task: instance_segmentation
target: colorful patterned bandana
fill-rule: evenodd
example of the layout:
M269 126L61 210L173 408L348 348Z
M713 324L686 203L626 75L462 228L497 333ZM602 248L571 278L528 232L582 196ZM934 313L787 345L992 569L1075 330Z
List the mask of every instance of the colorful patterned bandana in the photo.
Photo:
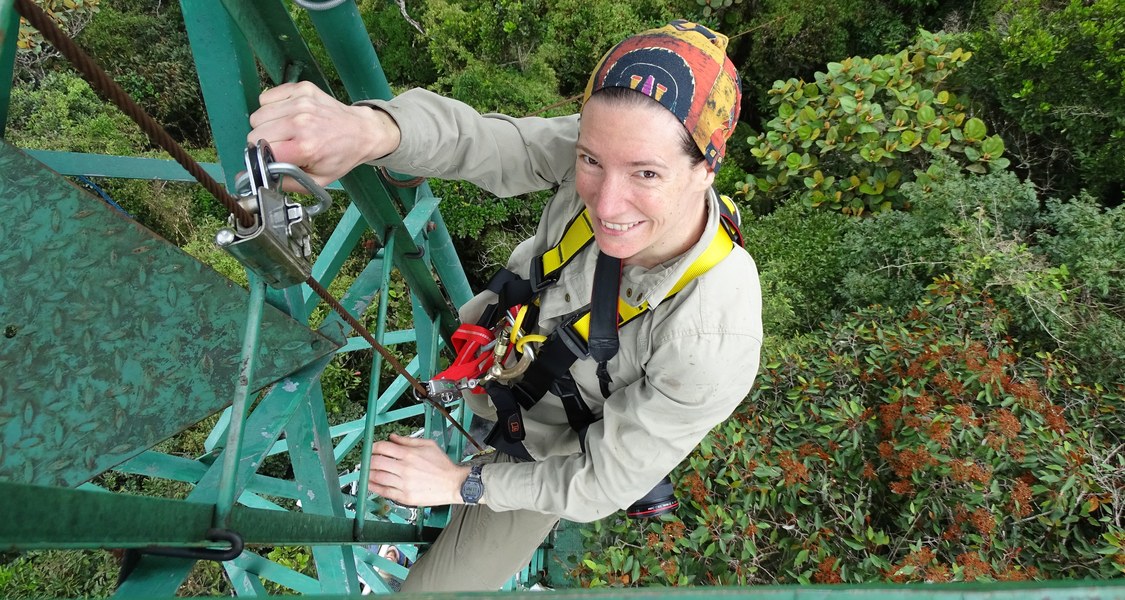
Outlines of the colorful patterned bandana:
M636 90L654 99L674 114L687 129L710 166L717 172L725 154L726 144L737 122L741 97L739 76L733 64L725 54L728 38L703 26L683 20L677 20L664 27L643 32L625 40L610 50L599 62L588 83L583 100L583 106L593 93L604 88L619 87Z

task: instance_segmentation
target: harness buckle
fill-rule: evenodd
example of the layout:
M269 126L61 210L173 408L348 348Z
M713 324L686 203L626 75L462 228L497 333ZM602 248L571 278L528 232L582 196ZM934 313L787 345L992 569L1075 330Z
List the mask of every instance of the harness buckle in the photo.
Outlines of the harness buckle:
M545 275L542 257L541 256L531 261L528 281L530 285L532 294L537 294L556 283L559 279L559 272L562 270L557 270L550 276Z
M574 328L574 324L584 316L588 311L584 310L579 310L564 318L553 333L557 335L567 349L578 359L582 359L589 356L589 346L587 340Z

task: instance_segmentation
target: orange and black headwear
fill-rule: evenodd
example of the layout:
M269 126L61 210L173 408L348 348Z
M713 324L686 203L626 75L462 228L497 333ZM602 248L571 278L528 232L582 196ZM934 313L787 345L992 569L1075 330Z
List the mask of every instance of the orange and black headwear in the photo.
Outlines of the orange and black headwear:
M598 90L614 87L629 88L647 95L672 112L688 131L711 168L717 172L725 155L727 140L733 132L738 119L741 91L738 73L725 52L728 38L703 26L683 20L677 20L664 27L642 32L625 40L610 50L597 65L586 87L583 104Z

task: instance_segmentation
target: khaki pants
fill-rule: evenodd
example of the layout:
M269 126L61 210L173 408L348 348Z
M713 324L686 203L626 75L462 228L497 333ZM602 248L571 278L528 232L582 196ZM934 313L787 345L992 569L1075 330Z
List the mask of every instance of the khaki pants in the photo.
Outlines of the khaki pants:
M559 520L558 516L525 510L496 512L483 505L470 506L460 505L452 508L449 525L443 530L436 541L411 567L407 578L402 587L401 592L484 591L496 591L516 573L527 565L535 551ZM488 462L515 462L513 458L499 451L487 457Z

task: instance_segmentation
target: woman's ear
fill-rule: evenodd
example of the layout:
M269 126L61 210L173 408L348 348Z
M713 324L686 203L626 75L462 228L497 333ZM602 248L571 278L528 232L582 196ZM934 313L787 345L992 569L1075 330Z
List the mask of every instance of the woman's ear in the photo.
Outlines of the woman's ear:
M704 178L705 187L711 187L714 181L716 174L714 170L710 165L704 162L700 164L705 170Z

